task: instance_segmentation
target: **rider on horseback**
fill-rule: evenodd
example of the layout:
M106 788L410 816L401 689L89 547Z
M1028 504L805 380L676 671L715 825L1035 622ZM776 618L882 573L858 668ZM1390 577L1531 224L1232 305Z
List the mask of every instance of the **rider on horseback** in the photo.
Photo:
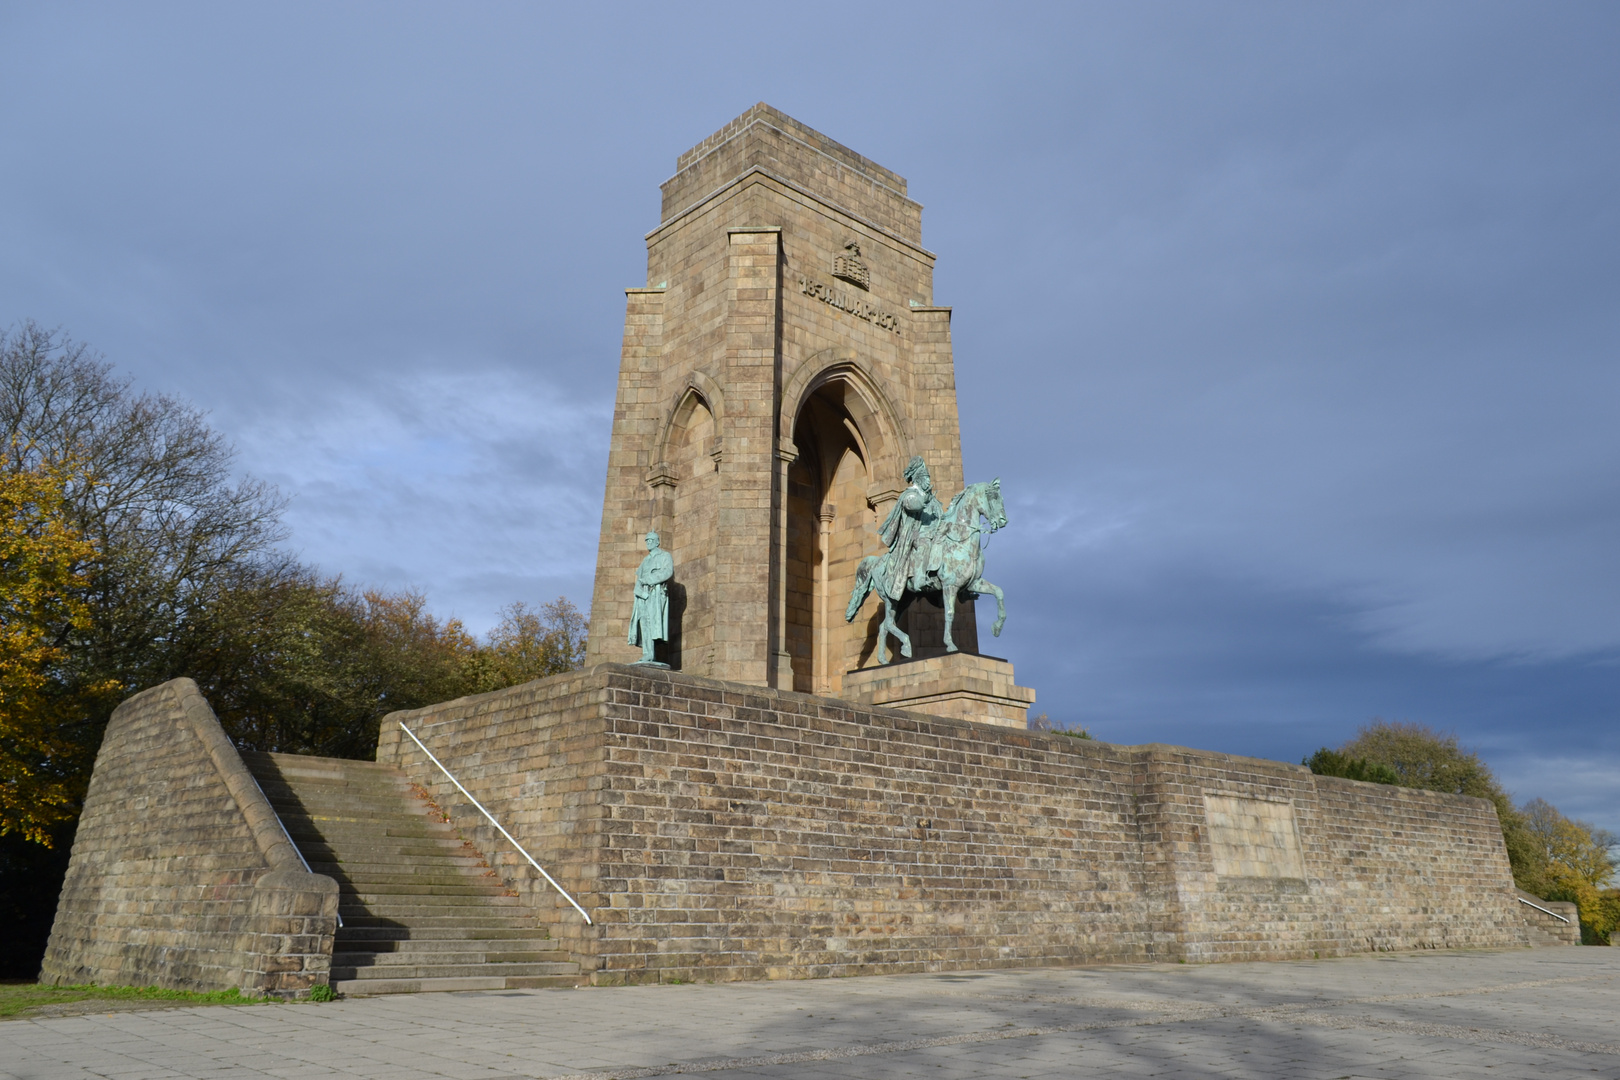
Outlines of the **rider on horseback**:
M908 586L915 592L923 591L929 572L939 570L938 545L934 542L933 527L945 511L933 491L931 478L923 458L914 455L903 473L910 485L900 496L880 530L880 537L890 551L890 563L885 590L890 600L899 601Z
M951 629L958 600L993 594L997 602L997 618L991 632L998 637L1006 617L1003 591L982 576L984 560L981 538L1006 526L1007 520L999 479L969 485L944 509L934 494L931 479L922 458L913 456L903 472L909 484L881 527L880 535L889 552L860 559L845 616L847 623L855 620L867 596L876 591L884 603L883 620L877 631L878 663L889 663L888 637L899 639L903 656L912 657L911 639L895 622L915 595L925 591L938 592L944 615L944 642L947 652L957 652Z

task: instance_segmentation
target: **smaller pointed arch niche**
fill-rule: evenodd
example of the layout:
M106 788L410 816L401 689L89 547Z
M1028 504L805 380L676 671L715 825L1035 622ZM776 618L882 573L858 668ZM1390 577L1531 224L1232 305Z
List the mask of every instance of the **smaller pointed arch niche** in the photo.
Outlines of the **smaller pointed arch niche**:
M663 459L674 482L672 505L664 529L663 545L672 553L680 596L679 620L672 608L671 643L672 660L680 669L703 676L710 673L714 638L715 537L719 484L719 459L715 416L704 396L695 389L687 391L672 417Z

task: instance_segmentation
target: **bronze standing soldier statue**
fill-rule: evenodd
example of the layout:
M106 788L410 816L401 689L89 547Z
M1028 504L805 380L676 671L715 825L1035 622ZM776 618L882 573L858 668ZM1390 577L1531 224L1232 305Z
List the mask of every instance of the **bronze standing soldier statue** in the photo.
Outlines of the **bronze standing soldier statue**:
M635 589L635 597L626 641L632 645L640 644L643 654L638 663L657 664L654 654L654 640L668 640L668 607L667 582L673 577L673 562L671 554L661 549L658 533L650 530L645 537L648 554L638 568Z

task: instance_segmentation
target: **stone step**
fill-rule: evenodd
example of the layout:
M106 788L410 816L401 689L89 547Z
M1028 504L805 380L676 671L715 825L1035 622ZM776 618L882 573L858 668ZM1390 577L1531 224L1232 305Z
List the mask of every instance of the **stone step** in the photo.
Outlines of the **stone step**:
M289 836L311 862L373 862L412 857L431 859L470 857L472 853L458 839L434 837L385 837L377 835L371 837L315 836L294 828L288 828Z
M370 801L369 805L317 804L290 804L271 799L271 804L280 816L306 821L313 820L367 822L372 824L391 823L400 820L412 811L403 805L396 809L387 805L380 799ZM444 824L428 817L429 822Z
M465 884L465 877L448 872L441 868L425 868L418 873L379 873L357 872L334 868L320 869L318 864L310 864L313 872L326 874L343 883L349 883L357 892L372 889L381 890L386 887L404 890L414 887L447 887ZM475 881L481 879L483 884L495 887L504 891L505 887L499 878L477 869Z
M350 879L394 883L413 881L461 880L464 869L478 876L488 876L488 869L472 856L464 856L375 863L355 862L341 863L310 859L310 869L316 873L342 876Z
M440 883L426 881L403 884L370 880L357 880L351 877L347 883L340 881L340 889L346 895L359 898L362 902L389 901L401 897L511 897L503 883L477 879Z
M573 974L562 976L530 976L506 977L504 989L529 989L578 987L586 984L585 976L577 971Z
M361 782L347 782L339 784L303 783L294 784L273 780L261 781L261 789L272 799L280 798L307 803L312 800L339 800L360 795L371 797L381 796L399 800L416 800L420 797L408 783L380 778Z
M415 978L495 977L524 976L549 976L577 974L578 966L571 963L486 963L475 962L463 964L405 964L370 967L341 967L334 962L330 972L331 981Z
M412 950L401 952L356 952L334 953L331 960L333 970L386 969L395 970L401 967L455 967L490 964L548 965L560 969L530 973L541 974L561 974L578 969L567 954L557 951L476 951Z
M576 986L582 981L579 975L558 976L494 977L361 980L334 981L332 985L337 993L347 996L376 996L407 993L515 989L560 988Z
M404 836L388 835L381 832L351 836L335 831L330 835L323 835L313 826L300 826L295 822L288 824L288 832L298 844L308 846L309 850L324 861L363 861L369 856L376 856L380 859L416 854L428 857L454 856L470 854L465 844L455 835L432 835Z
M519 898L500 893L471 891L454 894L366 894L344 889L340 885L339 898L340 907L366 907L377 913L420 909L425 914L440 914L463 909L489 911L494 915L521 908Z
M322 806L353 806L360 803L373 802L383 805L423 805L422 800L413 792L408 789L392 786L334 788L324 791L261 784L261 788L272 803L284 804L295 809Z
M434 956L467 953L507 955L520 952L536 954L536 959L551 960L567 956L551 946L549 939L544 936L529 938L502 935L483 939L466 938L431 940L416 939L404 940L352 940L340 933L334 956L334 963L338 954L359 955L384 955L430 954Z
M414 796L416 789L402 775L374 774L337 780L297 777L275 776L266 774L259 782L267 794L275 793L300 798L339 796L353 791L386 792L395 796Z
M403 942L456 944L467 940L488 941L521 940L526 941L549 940L549 931L546 927L522 926L479 928L457 924L443 927L413 926L345 926L338 934L339 944L352 943L356 950L362 946L382 950Z
M346 927L366 928L391 927L408 927L441 928L451 926L465 926L472 929L497 930L525 929L536 924L533 920L527 920L521 915L502 917L497 914L483 913L473 909L440 909L435 913L418 911L404 912L371 909L364 907L347 908L339 907Z
M429 929L460 927L471 929L523 929L525 915L503 916L491 913L477 914L456 913L452 914L429 914L413 913L404 919L386 914L376 914L363 909L344 911L340 910L347 928L367 928L371 927L394 928L401 927Z
M325 841L313 841L288 831L310 862L351 863L383 862L389 860L473 858L465 844L436 839L411 841L394 839L363 844L359 851L347 844L335 847Z
M263 788L271 804L281 804L295 810L320 808L364 810L371 810L378 806L418 807L426 805L412 793L395 789L360 790L348 789L326 793L298 792L292 789Z
M402 813L369 821L359 819L318 815L301 818L293 817L286 820L289 830L300 830L321 837L375 837L379 838L396 837L412 839L431 838L452 838L458 834L447 824L423 819L412 819Z

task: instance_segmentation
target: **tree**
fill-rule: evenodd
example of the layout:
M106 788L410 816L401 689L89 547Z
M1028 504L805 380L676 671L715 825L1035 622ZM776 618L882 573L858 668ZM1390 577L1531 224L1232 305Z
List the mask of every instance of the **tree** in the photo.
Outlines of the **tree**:
M589 620L563 596L534 610L519 601L501 610L502 621L489 633L487 649L494 661L494 681L503 687L579 668L584 664Z
M26 453L15 445L0 454L0 836L14 831L50 847L55 827L75 816L82 751L66 734L71 716L86 700L75 689L106 697L112 687L105 683L77 686L69 672L72 640L88 628L92 619L85 595L94 574L98 551L71 523L68 503L73 489L85 483L70 467L44 462L27 469L13 466Z
M1421 724L1376 720L1360 729L1357 736L1336 751L1345 759L1365 762L1369 770L1382 767L1394 775L1399 785L1483 798L1492 802L1496 809L1513 875L1518 886L1532 892L1541 881L1542 861L1524 819L1487 765L1472 751L1461 747L1454 733L1440 733Z
M0 950L1 975L35 972L51 918L38 899L56 895L66 863L45 851L68 846L106 722L121 699L180 675L195 677L238 747L364 758L374 754L379 719L390 710L419 707L581 665L587 620L563 598L536 611L513 604L487 642L478 642L458 620L433 617L420 593L359 590L302 565L279 549L283 500L272 487L235 476L233 450L199 410L171 398L137 393L100 358L61 334L26 323L0 335L0 557L0 918L19 924Z
M374 754L379 720L385 714L491 690L582 666L587 623L565 597L534 610L518 602L502 610L502 622L480 643L458 619L440 620L429 611L422 593L357 590L302 568L271 578L258 574L225 591L190 631L207 644L194 651L191 670L229 735L242 748L363 758Z
M1324 747L1302 761L1314 774L1332 776L1362 781L1393 785L1400 784L1400 776L1388 766L1361 758L1356 758Z
M1538 889L1526 889L1549 899L1574 902L1577 906L1584 938L1600 943L1607 943L1620 915L1620 905L1615 897L1604 895L1602 890L1612 879L1620 859L1612 854L1617 837L1586 822L1568 819L1552 805L1537 797L1520 808L1527 832L1533 839L1539 856L1541 878Z
M62 659L63 679L81 688L116 686L110 694L80 698L80 709L63 713L59 738L76 752L62 760L81 790L110 711L122 697L189 671L207 621L201 616L246 577L278 578L292 562L279 551L281 497L265 484L233 476L233 450L197 409L167 397L133 393L128 380L114 377L108 364L65 336L26 323L0 336L0 444L19 448L4 464L10 474L72 466L76 482L64 487L64 521L98 553L81 593L89 614L75 629L72 647Z

